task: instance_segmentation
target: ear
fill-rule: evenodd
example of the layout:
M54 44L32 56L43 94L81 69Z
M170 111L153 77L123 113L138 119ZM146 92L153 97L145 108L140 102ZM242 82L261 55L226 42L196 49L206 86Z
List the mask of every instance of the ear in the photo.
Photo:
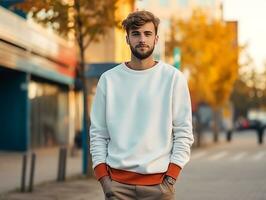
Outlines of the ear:
M155 38L155 44L157 44L159 39L159 35L156 35Z
M129 43L129 38L127 34L126 36L126 41L128 45Z

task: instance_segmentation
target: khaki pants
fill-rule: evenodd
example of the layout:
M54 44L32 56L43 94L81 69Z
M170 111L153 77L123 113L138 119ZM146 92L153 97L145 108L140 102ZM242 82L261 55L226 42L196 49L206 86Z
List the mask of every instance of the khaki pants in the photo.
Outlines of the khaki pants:
M175 198L175 191L174 186L173 186L168 183L164 181L163 183L156 185L149 186L131 185L123 184L112 180L112 188L113 196L105 199L108 200L174 200Z

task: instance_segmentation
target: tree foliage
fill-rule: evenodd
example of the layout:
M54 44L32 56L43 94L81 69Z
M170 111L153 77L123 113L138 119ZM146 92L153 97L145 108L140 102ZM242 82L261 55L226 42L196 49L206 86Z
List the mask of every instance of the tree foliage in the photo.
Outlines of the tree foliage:
M233 94L232 92L231 99L235 108L235 116L237 117L242 116L247 117L247 114L250 109L266 109L266 78L265 80L266 74L266 62L264 67L264 71L260 72L257 71L251 58L250 59L250 63L249 61L248 65L242 67L242 71L239 76L234 85Z
M83 44L82 48L86 49L92 41L98 41L100 36L105 35L109 28L114 26L118 26L119 21L116 20L114 16L115 11L118 0L51 0L42 0L38 1L32 0L25 0L25 1L15 6L27 12L31 13L32 17L39 23L43 24L44 26L49 27L53 29L63 36L66 37L71 33L75 34L75 38L78 44L80 44L82 39Z
M229 99L233 86L238 74L238 54L239 48L236 41L236 33L234 29L226 23L220 20L210 19L201 10L195 10L190 18L185 20L180 20L172 19L171 26L171 31L169 39L166 44L166 55L171 56L174 48L177 47L181 48L181 66L188 69L190 74L190 87L193 102L205 102L216 108L223 105Z

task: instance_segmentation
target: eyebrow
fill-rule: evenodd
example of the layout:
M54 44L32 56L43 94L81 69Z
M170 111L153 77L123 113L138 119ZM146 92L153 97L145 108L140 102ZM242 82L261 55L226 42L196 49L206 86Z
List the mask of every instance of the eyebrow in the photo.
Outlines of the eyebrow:
M136 33L141 33L139 31L135 30L131 32L131 34Z
M131 34L138 33L140 33L140 31L135 30L131 32ZM154 32L151 31L144 31L145 34L149 34L147 33L151 34Z
M152 34L154 32L150 31L144 31L145 34L149 33Z

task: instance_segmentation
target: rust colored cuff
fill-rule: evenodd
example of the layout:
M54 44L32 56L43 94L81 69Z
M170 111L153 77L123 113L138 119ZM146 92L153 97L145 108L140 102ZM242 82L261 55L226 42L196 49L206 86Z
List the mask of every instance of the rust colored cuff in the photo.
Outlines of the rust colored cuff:
M168 169L165 175L170 176L176 180L182 168L179 166L175 164L171 163L170 163L168 167Z
M94 168L94 173L97 179L98 180L103 177L105 176L109 176L109 174L107 170L107 165L104 163L102 163L98 165Z

